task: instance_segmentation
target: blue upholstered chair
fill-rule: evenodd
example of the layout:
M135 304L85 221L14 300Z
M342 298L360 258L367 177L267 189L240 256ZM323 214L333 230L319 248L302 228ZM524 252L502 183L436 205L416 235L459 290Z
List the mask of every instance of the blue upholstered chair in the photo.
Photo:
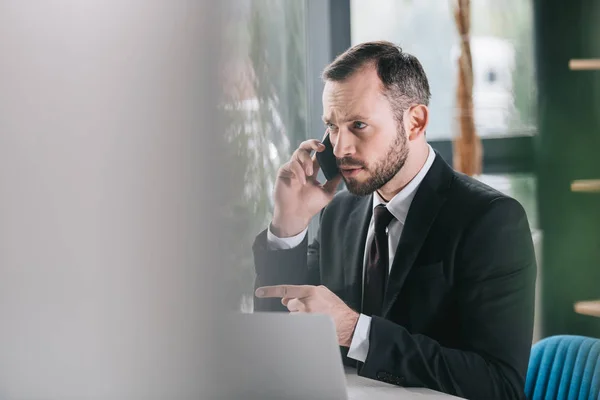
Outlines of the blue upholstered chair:
M600 400L600 339L579 336L561 335L546 338L535 344L532 349L526 381L526 395L529 400Z

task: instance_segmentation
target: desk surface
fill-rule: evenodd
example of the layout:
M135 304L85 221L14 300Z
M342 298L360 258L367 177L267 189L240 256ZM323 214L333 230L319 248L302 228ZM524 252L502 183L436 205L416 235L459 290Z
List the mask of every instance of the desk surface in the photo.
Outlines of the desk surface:
M355 370L350 369L346 369L346 375L348 391L348 400L388 400L418 399L429 400L458 399L457 397L427 389L419 388L406 388L397 386L358 376Z

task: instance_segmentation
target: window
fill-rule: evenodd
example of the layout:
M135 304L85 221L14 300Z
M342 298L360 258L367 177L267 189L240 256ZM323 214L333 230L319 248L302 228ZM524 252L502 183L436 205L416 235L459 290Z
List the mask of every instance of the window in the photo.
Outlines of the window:
M532 230L537 229L536 180L533 171L531 135L536 131L535 101L536 97L533 45L533 16L532 1L516 0L472 0L470 40L473 63L474 81L473 99L475 125L484 147L483 174L478 179L519 200L526 210ZM460 39L455 25L451 0L350 0L352 44L373 40L388 40L400 45L406 51L416 56L421 62L429 79L432 95L430 106L430 122L427 135L430 142L448 163L452 163L452 139L456 133L455 119L457 111L455 107L457 65Z
M474 115L476 127L481 137L499 137L521 135L530 135L535 132L535 83L534 79L532 11L531 1L515 0L500 1L494 0L473 0L471 8L471 47L474 77ZM427 134L430 139L450 139L455 133L456 61L458 57L460 40L456 29L450 0L351 0L351 28L352 44L373 40L388 40L398 44L406 51L416 56L422 63L430 82L432 97L430 105L431 119Z
M239 240L227 247L231 252L229 262L236 266L230 277L237 290L243 311L251 311L253 294L254 270L252 252L252 241L256 234L265 228L271 219L272 205L272 192L277 169L289 158L290 153L299 141L305 139L307 119L305 13L305 1L269 0L239 0L236 17L228 31L231 36L232 50L223 71L226 96L223 108L231 122L227 134L233 152L245 167L243 183L239 189L239 197L235 230L239 235Z

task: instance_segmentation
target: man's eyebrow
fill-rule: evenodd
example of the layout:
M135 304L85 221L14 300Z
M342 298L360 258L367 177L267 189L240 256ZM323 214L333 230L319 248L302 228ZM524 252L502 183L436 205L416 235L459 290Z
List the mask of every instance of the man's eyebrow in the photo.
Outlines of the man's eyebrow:
M358 114L355 114L343 119L341 122L352 121L365 121L369 120L369 118L362 116ZM328 123L330 123L331 122L329 118L325 116L322 116L322 118L323 122Z
M362 116L359 114L355 114L353 115L352 115L347 118L346 117L346 121L367 121L369 118Z

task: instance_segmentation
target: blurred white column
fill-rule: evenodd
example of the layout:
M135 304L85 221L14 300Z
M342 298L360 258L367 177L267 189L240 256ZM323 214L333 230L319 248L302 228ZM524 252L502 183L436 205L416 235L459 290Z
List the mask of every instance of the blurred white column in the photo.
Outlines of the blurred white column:
M148 399L203 398L200 394L210 394L212 330L218 304L211 290L224 290L218 282L219 243L227 239L220 220L227 196L220 188L219 167L224 166L222 124L214 110L220 93L217 78L222 20L226 15L223 2L190 0L0 0L0 399Z

